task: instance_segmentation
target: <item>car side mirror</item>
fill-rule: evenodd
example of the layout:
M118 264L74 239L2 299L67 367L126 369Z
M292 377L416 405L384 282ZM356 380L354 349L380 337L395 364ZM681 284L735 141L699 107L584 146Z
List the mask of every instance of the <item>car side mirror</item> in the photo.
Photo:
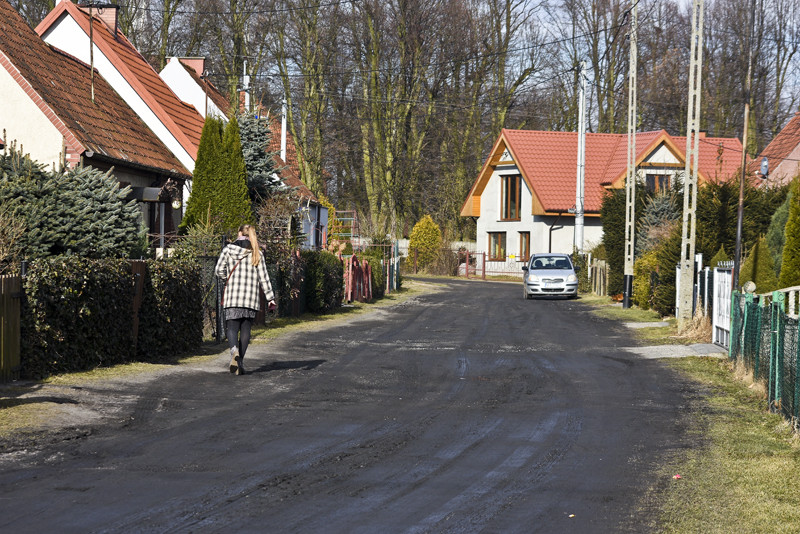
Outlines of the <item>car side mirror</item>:
M522 269L524 271L528 271L528 269L529 269L527 265L525 266L523 266Z

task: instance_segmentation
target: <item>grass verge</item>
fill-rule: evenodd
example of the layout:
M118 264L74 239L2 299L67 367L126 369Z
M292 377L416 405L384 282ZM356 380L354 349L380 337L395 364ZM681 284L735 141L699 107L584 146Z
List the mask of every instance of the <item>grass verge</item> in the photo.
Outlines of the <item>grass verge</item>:
M722 533L739 532L800 533L800 476L800 441L780 415L768 413L762 391L738 379L729 361L710 358L692 357L665 362L707 387L709 392L702 409L694 411L707 443L705 448L688 450L685 456L661 472L658 478L671 480L661 495L660 516L657 531L672 533ZM681 479L672 479L673 474L679 474Z

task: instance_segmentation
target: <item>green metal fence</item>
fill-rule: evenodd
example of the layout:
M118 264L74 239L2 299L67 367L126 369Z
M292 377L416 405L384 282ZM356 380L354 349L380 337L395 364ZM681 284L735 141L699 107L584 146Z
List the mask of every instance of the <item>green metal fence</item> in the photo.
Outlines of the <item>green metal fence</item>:
M763 380L767 387L767 398L770 410L782 413L784 417L791 421L796 431L800 429L800 377L797 372L800 367L800 344L798 340L798 319L794 312L794 302L797 289L774 291L771 295L742 294L735 290L732 295L731 320L731 334L729 352L731 360L741 361L753 374L755 380ZM787 294L792 301L787 310Z

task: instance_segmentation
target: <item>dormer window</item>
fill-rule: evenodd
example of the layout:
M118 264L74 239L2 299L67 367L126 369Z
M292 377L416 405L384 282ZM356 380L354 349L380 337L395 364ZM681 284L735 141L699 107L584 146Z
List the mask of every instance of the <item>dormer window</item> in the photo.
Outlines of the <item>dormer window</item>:
M511 175L507 176L501 176L501 220L520 220L521 179L521 175Z

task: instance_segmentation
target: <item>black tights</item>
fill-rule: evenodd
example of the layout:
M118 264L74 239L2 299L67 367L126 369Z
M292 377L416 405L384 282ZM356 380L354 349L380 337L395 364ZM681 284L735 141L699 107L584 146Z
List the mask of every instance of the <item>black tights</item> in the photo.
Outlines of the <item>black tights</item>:
M251 334L251 329L253 321L252 319L243 318L241 319L231 319L226 321L227 336L230 348L232 349L238 345L239 355L243 359L249 343Z

